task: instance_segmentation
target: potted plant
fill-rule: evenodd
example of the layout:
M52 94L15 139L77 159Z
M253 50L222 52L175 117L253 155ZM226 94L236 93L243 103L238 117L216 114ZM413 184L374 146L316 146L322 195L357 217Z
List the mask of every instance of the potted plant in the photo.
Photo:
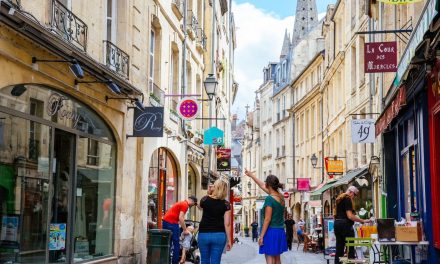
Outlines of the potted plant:
M245 226L244 229L245 237L249 237L249 227Z

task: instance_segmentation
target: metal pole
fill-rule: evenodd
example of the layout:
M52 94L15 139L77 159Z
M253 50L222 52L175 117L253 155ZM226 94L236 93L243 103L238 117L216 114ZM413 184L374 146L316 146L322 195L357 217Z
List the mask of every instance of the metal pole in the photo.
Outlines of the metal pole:
M212 1L212 13L211 44L211 71L214 76L216 75L215 58L215 31L216 33L215 26L216 22L215 24L216 1ZM212 145L209 145L208 162L208 185L209 183L211 178L212 154ZM212 99L209 103L209 117L213 116L212 112L213 110L212 101L215 101L215 94ZM210 119L209 122L209 127L212 127L212 119Z

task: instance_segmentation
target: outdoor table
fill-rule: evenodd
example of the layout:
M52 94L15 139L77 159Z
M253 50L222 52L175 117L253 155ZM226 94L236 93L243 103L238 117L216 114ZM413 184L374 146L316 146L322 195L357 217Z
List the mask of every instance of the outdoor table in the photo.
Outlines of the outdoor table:
M386 263L380 259L381 253L381 246L388 248L386 249L384 253L388 252L388 263L392 263L393 259L393 253L391 247L392 246L428 246L430 242L426 241L412 242L391 241L379 241L375 240L373 244L373 250L375 254L378 253L379 257L379 261L378 262L374 261L374 263ZM412 253L411 256L411 263L414 263L412 257ZM376 248L377 252L375 251Z

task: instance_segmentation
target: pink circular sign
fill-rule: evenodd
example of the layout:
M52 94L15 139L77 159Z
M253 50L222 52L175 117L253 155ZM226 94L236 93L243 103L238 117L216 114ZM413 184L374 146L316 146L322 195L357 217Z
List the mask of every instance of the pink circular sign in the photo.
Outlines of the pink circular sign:
M178 106L178 112L180 117L185 120L192 120L196 118L198 114L199 110L199 106L197 100L193 98L186 97L186 98L181 99L181 100Z

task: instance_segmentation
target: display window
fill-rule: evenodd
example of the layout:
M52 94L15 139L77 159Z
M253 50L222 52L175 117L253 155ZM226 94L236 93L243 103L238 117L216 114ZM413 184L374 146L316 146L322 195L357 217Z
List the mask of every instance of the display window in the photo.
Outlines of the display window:
M84 262L113 255L114 231L115 176L116 148L111 131L105 123L92 109L66 94L42 85L22 84L0 89L0 217L1 221L0 254L0 263L63 263Z

